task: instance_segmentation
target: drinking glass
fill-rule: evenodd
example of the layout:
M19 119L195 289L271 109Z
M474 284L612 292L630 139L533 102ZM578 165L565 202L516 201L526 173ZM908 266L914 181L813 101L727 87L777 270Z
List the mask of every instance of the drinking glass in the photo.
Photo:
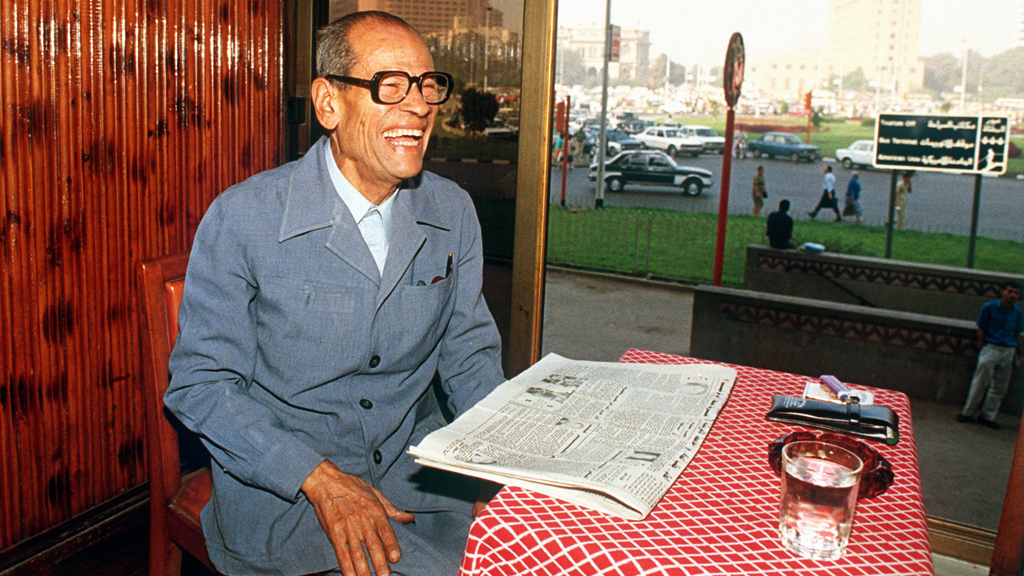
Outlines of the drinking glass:
M836 560L845 553L853 523L863 462L854 453L839 446L819 441L803 441L787 444L783 449L783 462L781 480L780 530L783 546L806 558L822 560Z

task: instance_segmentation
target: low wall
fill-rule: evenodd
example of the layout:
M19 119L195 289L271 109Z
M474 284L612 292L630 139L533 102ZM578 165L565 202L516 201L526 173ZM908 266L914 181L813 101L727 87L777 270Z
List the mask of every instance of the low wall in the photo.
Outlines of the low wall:
M909 397L959 405L965 401L976 362L976 329L972 321L961 320L735 289L701 286L694 289L693 317L690 354L695 357L813 376L832 374L844 381L905 392ZM1021 371L1017 370L1002 408L1003 412L1020 415L1024 406Z
M744 287L750 290L886 309L975 321L983 303L999 298L999 283L1010 278L1024 282L1024 276L995 273L962 268L924 265L890 260L825 253L814 255L792 250L780 250L754 245L748 245Z
M424 169L454 181L470 193L474 199L512 199L516 197L518 169L517 164L498 160L494 161L476 160L427 158L424 163Z

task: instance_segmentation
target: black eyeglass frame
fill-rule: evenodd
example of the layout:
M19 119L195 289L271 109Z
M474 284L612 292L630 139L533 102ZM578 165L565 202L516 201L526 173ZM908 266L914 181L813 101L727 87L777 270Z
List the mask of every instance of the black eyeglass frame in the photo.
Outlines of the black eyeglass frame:
M393 70L376 72L370 80L354 77L330 74L323 76L327 79L368 89L374 102L383 105L390 105L397 104L405 100L414 85L418 86L422 96L422 79L429 75L439 75L446 78L448 89L444 97L440 102L432 103L428 102L429 105L441 105L448 101L451 95L454 79L450 74L438 71L429 71L419 76L412 76L403 71ZM387 75L398 74L408 78L409 84L405 94L397 102L384 102L379 95L380 83Z

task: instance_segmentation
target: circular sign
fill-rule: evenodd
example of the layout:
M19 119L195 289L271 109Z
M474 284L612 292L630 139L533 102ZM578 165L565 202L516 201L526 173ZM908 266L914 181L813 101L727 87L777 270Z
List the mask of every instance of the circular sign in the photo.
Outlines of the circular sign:
M742 35L736 31L731 37L728 46L725 61L723 76L726 102L730 108L734 107L739 98L744 77L745 61L745 50Z

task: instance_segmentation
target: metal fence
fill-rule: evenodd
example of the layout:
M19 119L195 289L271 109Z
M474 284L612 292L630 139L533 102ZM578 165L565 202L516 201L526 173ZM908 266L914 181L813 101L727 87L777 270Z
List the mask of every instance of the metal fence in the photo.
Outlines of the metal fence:
M713 215L670 210L655 210L628 208L604 208L600 210L554 206L549 211L548 260L550 264L621 274L691 283L709 283L712 279L718 220ZM813 242L824 245L828 251L857 256L881 257L885 250L886 232L883 225L872 226L869 222L859 225L796 222L794 243ZM967 265L968 238L936 226L929 230L899 231L893 243L892 257L899 260L960 267ZM733 216L728 219L723 267L723 285L743 286L746 249L747 244L768 244L764 235L765 219L748 216ZM994 271L1012 271L1024 266L1024 244L1010 239L980 238L974 267Z
M637 276L698 283L712 280L717 225L716 220L703 215L682 212L654 211L563 210L553 208L550 217L548 244L548 263ZM723 283L731 285L742 285L746 245L752 243L764 243L763 222L738 222L730 220L727 229Z

